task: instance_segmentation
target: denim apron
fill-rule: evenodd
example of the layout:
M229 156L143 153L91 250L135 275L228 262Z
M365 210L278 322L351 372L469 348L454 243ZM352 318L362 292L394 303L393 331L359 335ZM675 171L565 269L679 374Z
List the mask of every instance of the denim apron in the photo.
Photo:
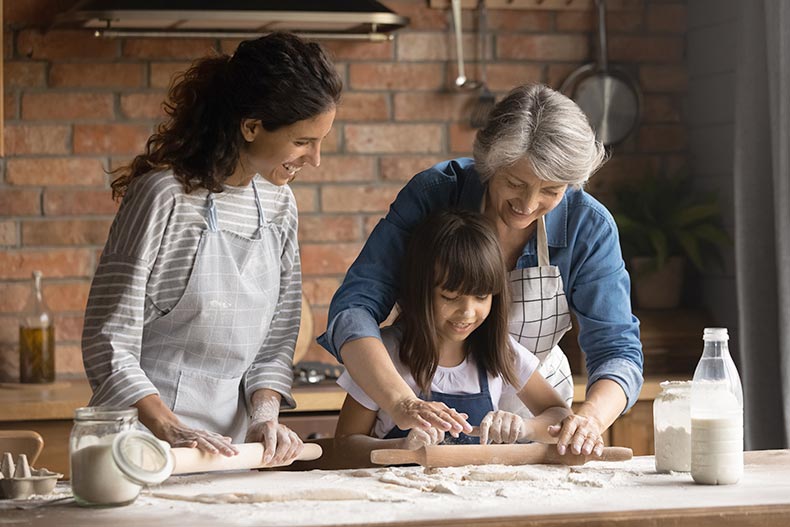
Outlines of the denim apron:
M511 335L522 345L537 356L540 361L538 370L570 406L573 398L573 379L567 358L558 345L559 340L572 326L569 309L559 268L550 264L544 216L537 220L537 244L538 266L512 270L509 274L512 299L509 330ZM527 417L533 416L526 407L518 398L514 389L506 386L499 404L499 408Z
M232 438L234 442L243 442L248 424L248 412L244 390L244 375L253 362L268 333L279 294L281 241L277 228L265 220L254 179L252 183L258 214L258 228L251 239L219 228L213 193L207 195L207 227L202 233L192 270L185 291L173 309L144 327L142 340L141 367L157 389L163 401L186 426L212 431Z
M465 413L469 416L467 421L474 426L478 426L484 417L494 409L490 394L487 373L484 368L478 366L478 376L480 388L480 393L464 394L449 394L431 391L431 401L441 402L461 413ZM479 444L479 438L461 433L457 439L447 435L444 444ZM387 434L384 439L403 438L408 435L408 430L402 430L395 425ZM420 398L424 399L421 393Z

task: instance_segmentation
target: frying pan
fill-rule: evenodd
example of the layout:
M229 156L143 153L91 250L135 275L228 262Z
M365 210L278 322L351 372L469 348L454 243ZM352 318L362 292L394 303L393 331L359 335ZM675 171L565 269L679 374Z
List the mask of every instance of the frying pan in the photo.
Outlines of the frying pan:
M641 110L641 94L637 83L628 72L621 68L609 65L607 57L606 24L606 9L605 0L595 0L598 11L599 52L598 62L584 65L570 74L560 87L560 91L574 100L587 116L599 140L606 146L617 144L626 138L638 123Z

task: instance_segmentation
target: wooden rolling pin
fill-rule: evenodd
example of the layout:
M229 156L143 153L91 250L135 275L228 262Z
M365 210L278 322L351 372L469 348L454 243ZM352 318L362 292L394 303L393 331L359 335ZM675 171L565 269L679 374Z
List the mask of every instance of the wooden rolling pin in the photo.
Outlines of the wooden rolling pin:
M202 472L264 468L289 465L291 463L279 464L264 464L263 459L264 448L262 443L246 443L233 445L239 450L239 454L229 457L219 454L210 454L194 448L172 448L170 452L174 462L173 474L180 474ZM310 443L305 443L302 451L296 459L308 461L318 459L322 454L322 449L318 444Z
M581 465L590 460L609 461L623 461L631 459L633 455L631 448L619 447L604 447L602 456L574 454L569 451L564 455L559 455L554 444L531 443L527 444L467 445L437 445L422 447L416 450L394 449L380 449L371 452L371 462L380 465L407 464L414 463L427 467L448 467L470 465L497 464L512 465L539 464L552 464Z

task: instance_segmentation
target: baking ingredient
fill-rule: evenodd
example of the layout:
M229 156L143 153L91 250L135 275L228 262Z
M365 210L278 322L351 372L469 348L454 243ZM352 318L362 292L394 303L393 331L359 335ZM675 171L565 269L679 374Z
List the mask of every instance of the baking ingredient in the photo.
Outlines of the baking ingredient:
M142 487L127 479L117 466L112 455L112 441L116 435L109 435L103 437L94 444L88 444L71 453L71 484L75 499L81 505L96 505L103 506L128 504L135 500Z
M692 418L691 455L691 468L692 476L695 482L705 484L733 484L738 482L743 472L743 422L741 414L731 414L720 417L706 418Z
M661 472L673 471L682 472L689 472L691 463L691 433L690 428L682 427L669 427L662 429L656 429L655 434L656 455L655 453L656 471Z
M34 271L31 293L19 325L19 355L20 383L50 383L55 381L55 333L51 315L48 310L42 294L41 280L42 276L41 271Z
M306 489L294 492L276 493L240 493L200 494L192 496L158 492L152 494L153 496L164 499L212 504L260 503L303 500L320 501L363 500L377 501L366 492L351 489L333 488L321 488L317 489Z
M653 404L655 458L656 472L688 472L690 468L690 440L691 428L690 401L692 381L665 381L660 384L662 390L656 398Z

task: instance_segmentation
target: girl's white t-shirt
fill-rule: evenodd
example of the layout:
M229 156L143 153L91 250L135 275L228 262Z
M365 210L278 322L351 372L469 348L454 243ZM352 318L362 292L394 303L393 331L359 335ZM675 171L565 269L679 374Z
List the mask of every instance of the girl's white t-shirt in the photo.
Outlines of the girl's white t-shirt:
M449 394L476 394L481 392L476 362L471 358L467 358L459 365L452 367L438 366L431 384L432 391ZM500 399L504 388L520 390L536 370L540 362L536 356L510 337L510 343L516 357L516 372L520 385L516 387L509 387L501 376L488 376L489 389L494 409L498 408ZM383 439L395 425L393 419L376 404L356 383L346 371L339 378L337 382L350 396L367 409L378 412L372 436ZM399 349L402 333L398 326L389 326L381 330L382 340L398 372L415 394L419 394L419 388L409 370L399 359Z

